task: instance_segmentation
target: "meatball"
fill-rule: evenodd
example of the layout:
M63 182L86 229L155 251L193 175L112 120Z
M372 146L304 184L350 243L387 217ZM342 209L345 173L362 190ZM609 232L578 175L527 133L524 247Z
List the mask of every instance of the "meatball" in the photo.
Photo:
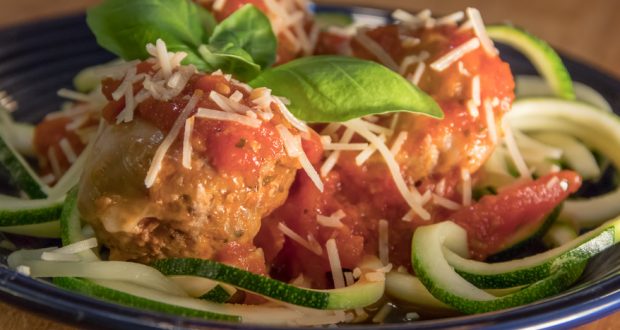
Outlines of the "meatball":
M479 169L496 146L501 130L492 131L512 102L514 84L509 66L497 56L488 54L480 47L462 56L459 60L440 72L430 68L431 64L449 52L476 36L472 30L449 26L425 27L410 29L402 25L387 25L368 30L360 29L354 38L324 34L318 49L324 53L347 53L357 57L387 64L385 57L391 58L393 68L434 98L443 110L446 118L439 120L416 114L402 113L373 117L374 123L392 131L386 138L386 144L391 147L403 133L406 137L395 157L405 181L421 193L432 193L459 203L462 196L458 188L462 180L462 172L473 173ZM425 220L412 212L394 183L382 156L376 153L359 166L356 161L359 151L342 151L333 169L323 178L326 188L323 193L318 192L302 174L294 184L287 202L267 218L256 240L257 244L265 250L267 259L273 262L272 275L285 279L293 278L302 273L310 278L316 287L329 287L331 280L325 275L331 270L326 253L318 254L283 236L276 228L281 221L301 237L309 237L323 247L328 238L335 238L343 268L352 268L360 262L364 254L377 254L379 246L379 220L386 220L389 224L389 259L394 265L410 265L411 236L416 227L445 219L454 211L427 201L423 208L430 213L430 219ZM337 228L323 226L318 223L317 216L331 216L340 212L339 221L342 225ZM471 101L479 89L480 104L472 107ZM339 140L344 131L343 127L332 135L332 140ZM380 48L383 53L380 57L375 49L370 44ZM354 136L353 142L366 142ZM296 260L308 260L302 264Z
M112 93L123 85L119 80L105 80L103 89L110 101L103 114L107 123L98 137L84 171L80 186L78 205L83 218L93 227L99 240L110 249L110 258L116 260L129 260L147 263L157 259L169 257L188 257L211 258L222 255L221 250L230 248L231 244L245 246L250 244L260 228L261 219L284 202L299 166L298 160L288 156L277 128L284 127L294 134L298 133L282 115L276 102L269 101L269 91L265 89L252 90L247 86L219 73L209 75L192 73L181 93L167 100L156 94L147 97L136 106L133 120L117 123L126 106L124 99L114 100ZM167 136L176 133L160 164L155 180L148 184L145 180L153 168L158 150ZM173 130L178 120L193 121L193 130L186 132ZM157 78L152 65L143 62L137 69L151 79ZM134 93L139 94L148 84L133 83ZM191 145L191 162L183 161L188 148L187 144ZM235 107L242 112L230 113L228 107ZM227 113L231 117L225 121L220 118ZM192 100L197 103L193 110L189 105ZM245 117L246 123L235 118ZM206 115L200 111L212 112Z

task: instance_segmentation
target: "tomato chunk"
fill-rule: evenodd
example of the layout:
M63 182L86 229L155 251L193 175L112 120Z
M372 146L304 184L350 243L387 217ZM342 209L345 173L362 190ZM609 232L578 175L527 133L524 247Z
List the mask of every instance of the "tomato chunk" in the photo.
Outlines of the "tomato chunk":
M497 195L488 195L482 198L478 203L460 209L449 218L467 230L471 256L481 260L492 254L501 251L504 245L519 228L540 220L546 216L572 193L578 190L582 182L581 177L573 171L563 171L544 176L536 180L514 185L503 190Z

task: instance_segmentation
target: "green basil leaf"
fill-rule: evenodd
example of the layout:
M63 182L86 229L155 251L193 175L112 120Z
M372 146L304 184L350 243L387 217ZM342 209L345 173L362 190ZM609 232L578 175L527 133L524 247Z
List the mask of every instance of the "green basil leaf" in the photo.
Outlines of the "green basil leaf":
M276 59L277 39L273 32L269 19L256 7L248 4L235 12L216 26L214 31L208 42L212 48L220 49L220 52L225 53L224 48L230 48L232 44L236 48L242 49L250 55L254 62L264 69L272 65Z
M265 86L272 89L274 94L284 96L290 100L289 110L298 118L307 122L340 122L368 115L402 111L418 113L437 118L443 118L443 112L436 102L428 95L396 73L379 64L350 57L334 56L313 56L299 59L265 71L250 83L253 87Z
M218 23L216 19L212 13L205 8L201 6L197 6L199 17L203 27L204 32L203 39L203 43L207 43L209 39L213 33Z
M224 72L232 74L237 78L243 81L249 81L258 75L261 69L259 65L253 62L252 58L246 51L231 44L229 44L222 49L218 49L210 45L201 45L198 50L202 58L211 68L220 69ZM209 71L214 71L213 69Z
M206 65L197 52L197 48L209 37L204 27L208 19L196 4L188 0L178 0L174 1L166 0L106 0L102 4L87 10L87 22L91 30L95 35L99 44L106 49L127 60L144 59L150 57L145 48L148 43L154 43L159 38L165 41L169 50L174 51L184 51L188 53L188 57L184 60L184 64L194 64L200 69L207 69Z

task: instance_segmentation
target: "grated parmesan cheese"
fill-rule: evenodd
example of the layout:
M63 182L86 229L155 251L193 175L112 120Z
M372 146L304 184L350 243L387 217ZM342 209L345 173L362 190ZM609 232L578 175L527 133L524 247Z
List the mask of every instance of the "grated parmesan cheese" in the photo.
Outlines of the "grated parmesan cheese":
M335 289L345 287L345 283L338 250L335 239L332 238L327 241L325 245L329 261L334 284Z
M519 173L521 178L528 179L528 180L532 178L530 170L528 168L515 140L512 130L508 123L505 120L502 125L504 133L504 143L508 150L510 156L516 168Z
M432 194L432 200L435 205L442 207L449 210L457 210L461 208L461 205L451 200L436 194Z
M191 169L192 167L191 163L192 151L191 136L194 126L195 117L193 116L185 120L184 133L183 143L182 160L182 164L184 168Z
M361 136L375 146L384 159L396 186L403 198L412 209L419 214L422 219L430 219L430 214L421 206L421 197L419 193L414 187L410 190L407 186L402 175L398 164L388 148L381 140L378 136L374 135L367 127L367 123L359 119L354 119L343 124Z
M467 206L471 205L472 197L472 185L470 172L465 168L461 169L462 191L462 205Z
M344 225L340 220L346 216L344 212L345 211L339 210L329 216L319 215L317 215L317 222L321 225L327 227L338 228L342 228Z
M199 108L195 116L199 118L211 119L225 121L230 121L238 123L250 127L257 128L261 126L262 122L261 120L242 115L235 113L231 113L218 110L203 108Z
M421 62L417 65L416 69L409 79L412 84L417 86L419 83L423 75L426 68L426 64L423 62Z
M451 66L452 64L457 62L465 55L475 50L480 47L480 42L478 38L472 38L455 48L450 51L432 63L431 63L430 67L434 70L440 72Z
M399 153L402 148L402 147L408 136L408 132L406 131L401 131L398 135L396 139L394 141L391 148L390 147L390 152L395 156Z
M488 35L483 21L480 13L477 9L469 7L466 10L467 15L472 25L475 34L481 42L483 48L488 55L493 56L497 56L498 52L489 36Z
M164 157L170 147L176 139L182 126L185 122L191 112L193 111L201 97L201 93L195 93L190 99L175 121L167 136L164 139L158 147L152 160L144 182L146 187L149 188L153 185L161 168Z
M363 29L359 29L354 38L366 49L371 53L384 65L393 71L397 72L399 71L399 67L392 57L387 53L383 47L371 38L366 35L366 31Z
M302 246L319 256L323 254L322 248L318 245L318 250L316 245L311 244L307 239L305 239L291 229L283 223L279 222L277 227L283 234Z
M49 147L47 152L48 160L50 161L50 165L54 174L55 178L60 178L62 177L62 173L57 155L55 150L53 147Z
M70 143L67 138L62 138L59 143L60 148L63 153L68 161L72 164L77 160L77 156Z

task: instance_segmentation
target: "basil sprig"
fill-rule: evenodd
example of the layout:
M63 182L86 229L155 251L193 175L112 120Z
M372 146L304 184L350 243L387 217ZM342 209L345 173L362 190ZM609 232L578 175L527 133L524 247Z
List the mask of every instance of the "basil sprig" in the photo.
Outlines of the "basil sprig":
M258 9L251 5L244 6L218 24L208 11L188 0L105 0L102 4L87 11L87 22L101 46L127 60L145 59L150 56L145 49L146 44L153 43L159 38L165 41L169 50L187 52L188 56L183 63L195 65L199 70L210 72L221 69L243 81L251 81L251 85L269 87L278 95L284 96L291 101L289 108L296 117L307 122L337 122L372 114L403 111L425 114L432 117L443 118L443 113L433 99L396 73L376 63L348 57L332 56L319 56L302 58L269 70L276 58L277 41L268 18Z
M396 73L377 63L349 57L335 56L313 56L299 59L265 71L249 84L255 87L267 86L273 90L274 94L284 96L290 100L289 110L298 118L308 122L340 122L367 115L401 111L420 113L437 118L443 118L443 112L433 99Z
M202 7L188 0L106 0L101 4L88 10L87 15L87 23L101 46L126 60L145 59L150 56L144 47L149 43L154 43L159 38L164 41L170 51L184 51L189 55L182 63L195 65L199 70L208 71L223 70L245 80L253 79L262 69L270 66L275 60L277 41L267 17L258 9L250 4L245 6L217 25L212 15Z

